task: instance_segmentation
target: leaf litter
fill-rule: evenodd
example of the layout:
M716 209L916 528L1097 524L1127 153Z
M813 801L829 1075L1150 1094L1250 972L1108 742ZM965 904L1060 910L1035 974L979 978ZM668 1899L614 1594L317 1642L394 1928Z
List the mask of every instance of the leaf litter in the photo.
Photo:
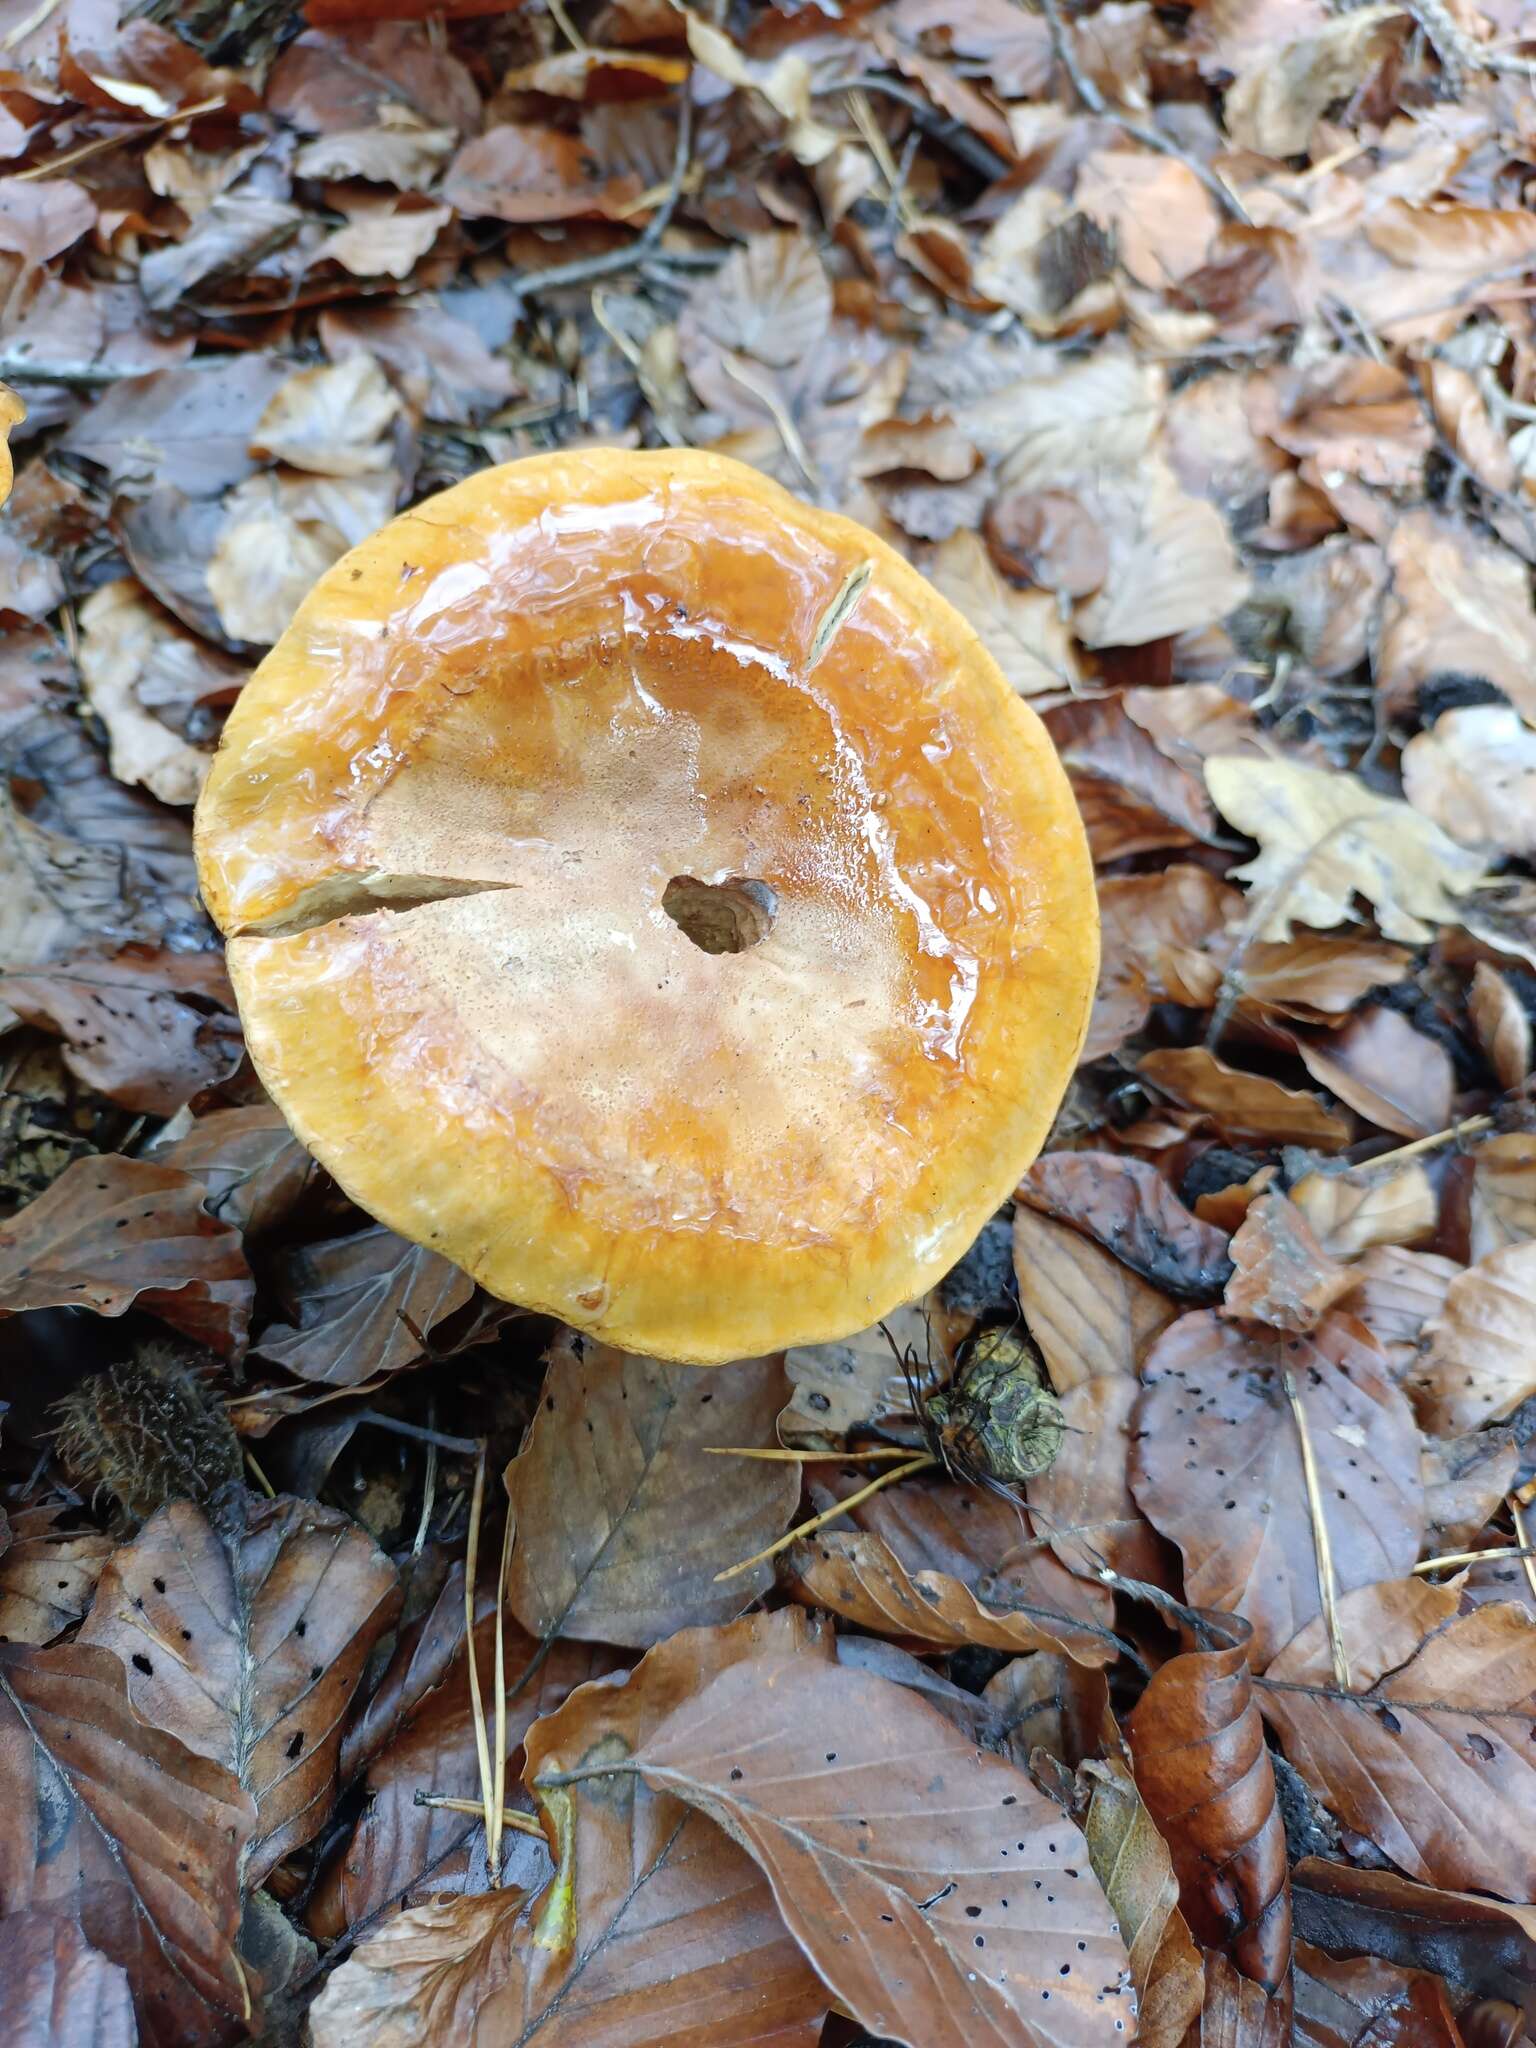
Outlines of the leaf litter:
M1102 2043L1419 2041L1444 2048L1535 2038L1536 1014L1536 383L1530 25L1510 6L1013 4L684 12L647 5L190 7L163 21L70 0L9 22L0 90L0 1270L0 1781L16 1826L0 1868L0 2032L18 2048L533 2041L596 2048ZM399 508L496 460L593 441L716 447L865 522L932 577L1046 721L1079 799L1097 866L1105 956L1088 1046L1045 1153L955 1274L881 1328L709 1375L611 1353L505 1307L358 1212L294 1141L254 1076L194 877L188 816L229 705L318 572ZM998 1359L1038 1360L1001 1407Z

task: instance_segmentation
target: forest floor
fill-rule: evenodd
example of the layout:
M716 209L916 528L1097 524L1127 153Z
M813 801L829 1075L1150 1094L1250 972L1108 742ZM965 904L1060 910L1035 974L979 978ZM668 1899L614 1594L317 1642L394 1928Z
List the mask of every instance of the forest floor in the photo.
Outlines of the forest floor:
M108 0L0 0L0 373L24 405L0 548L0 2029L6 2048L207 2048L249 2039L322 2048L838 2048L880 2038L922 2048L1279 2047L1513 2048L1536 2029L1536 322L1536 36L1521 0L1210 0L1208 5L931 0L680 8L665 0L461 0L424 19L408 0L125 7ZM859 1338L696 1374L570 1339L354 1209L291 1136L254 1076L191 858L190 815L227 709L316 576L398 509L495 461L592 444L723 449L887 537L966 615L1057 744L1099 871L1104 967L1088 1045L1043 1157L943 1286ZM918 1470L733 1580L716 1576L862 1485L871 1466L715 1458L718 1448L923 1446L921 1401L999 1327L1050 1380L1036 1477L1001 1491Z

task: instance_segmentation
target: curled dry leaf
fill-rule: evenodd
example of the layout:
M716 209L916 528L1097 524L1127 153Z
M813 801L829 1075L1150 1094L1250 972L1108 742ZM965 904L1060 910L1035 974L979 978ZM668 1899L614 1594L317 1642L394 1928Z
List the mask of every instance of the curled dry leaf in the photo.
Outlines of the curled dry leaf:
M1184 1915L1197 1941L1228 1956L1241 1974L1271 1993L1283 1992L1291 1964L1291 1920L1285 1836L1247 1659L1248 1630L1229 1615L1205 1614L1198 1647L1172 1658L1156 1672L1125 1725L1138 1790L1171 1851Z
M390 468L391 450L383 438L401 407L377 360L360 349L337 362L293 372L272 396L256 424L251 441L251 453L327 477L353 477Z
M1120 1925L1138 1995L1138 2042L1145 2048L1178 2048L1203 2003L1204 1967L1178 1906L1179 1887L1167 1846L1152 1819L1128 1769L1116 1759L1084 1763L1079 1777L1092 1787L1084 1829L1090 1860Z
M1407 743L1402 758L1404 789L1409 802L1459 844L1488 851L1492 857L1529 855L1536 850L1536 733L1510 705L1487 705L1451 709Z
M1153 1166L1146 1162L1107 1153L1048 1153L1036 1162L1019 1186L1018 1200L1090 1234L1127 1266L1170 1295L1202 1300L1220 1294L1232 1272L1225 1234L1193 1216Z
M1500 1601L1459 1616L1457 1591L1402 1579L1357 1590L1340 1603L1339 1622L1351 1666L1352 1691L1343 1695L1334 1684L1325 1630L1316 1622L1277 1658L1260 1692L1263 1712L1279 1731L1289 1757L1321 1791L1343 1823L1376 1844L1399 1869L1425 1882L1527 1901L1536 1882L1536 1766L1531 1759L1531 1700L1536 1691L1536 1623L1520 1606Z
M45 1646L82 1618L89 1607L100 1572L116 1546L110 1537L95 1531L59 1535L54 1529L60 1510L48 1505L11 1510L9 1544L0 1550L0 1641Z
M0 1866L0 1918L35 1907L77 1921L87 1941L127 1972L143 2048L180 2048L188 2041L222 2045L245 2037L252 2007L235 1948L240 1918L239 1855L255 1819L253 1803L228 1771L139 1720L128 1703L121 1665L105 1650L73 1644L49 1649L0 1648L0 1792L8 1818L8 1854Z
M1519 1088L1536 1063L1536 1025L1508 978L1485 962L1477 962L1468 996L1468 1010L1478 1043L1503 1089Z
M1369 1953L1411 1968L1430 1967L1472 1995L1527 1997L1536 1972L1536 1916L1532 1909L1415 1883L1392 1870L1357 1868L1308 1856L1293 1871L1293 1901L1298 1934L1336 1954Z
M1245 51L1242 67L1224 95L1224 116L1228 134L1235 145L1270 157L1285 158L1305 152L1315 124L1333 102L1348 96L1400 40L1407 17L1392 0L1381 0L1340 16L1318 15L1301 35Z
M1290 1199L1301 1210L1323 1250L1334 1257L1347 1260L1373 1246L1412 1246L1433 1236L1438 1218L1438 1201L1424 1166L1415 1161L1395 1170L1350 1169L1338 1174L1309 1173L1289 1189Z
M1424 1326L1425 1355L1409 1372L1405 1383L1424 1428L1441 1437L1507 1417L1536 1387L1536 1241L1524 1241L1494 1251L1450 1279L1442 1309Z
M334 1804L341 1731L369 1654L394 1617L400 1598L394 1569L365 1533L337 1510L280 1498L254 1505L239 1540L227 1549L196 1505L178 1501L161 1510L106 1566L80 1640L113 1652L123 1666L131 1705L142 1722L226 1768L255 1801L255 1821L243 1845L241 1875L247 1890L258 1886L278 1861L320 1832Z
M163 802L188 805L196 801L211 755L189 744L145 706L143 688L162 656L165 642L177 643L190 654L197 644L134 580L123 577L99 587L79 606L80 641L79 669L87 698L107 729L112 772L121 781L142 785Z
M240 1065L244 1047L221 954L157 951L130 946L104 959L100 953L80 954L19 974L0 974L0 1000L28 1023L58 1034L64 1040L64 1063L80 1080L131 1111L170 1117L201 1092L229 1078Z
M1071 635L1053 597L1044 590L1016 590L997 573L981 540L972 532L957 532L939 547L930 566L931 580L972 625L1014 689L1024 697L1071 688L1080 678Z
M1417 1560L1424 1523L1419 1434L1406 1398L1385 1375L1383 1357L1364 1325L1334 1310L1311 1332L1289 1337L1207 1313L1187 1315L1160 1338L1147 1359L1130 1479L1140 1509L1183 1553L1190 1602L1240 1616L1252 1626L1251 1660L1258 1671L1321 1609L1316 1548L1297 1423L1283 1382L1287 1373L1306 1420L1337 1581L1345 1590L1402 1574Z
M1241 915L1243 897L1200 867L1178 862L1157 874L1107 877L1100 882L1101 964L1099 985L1083 1056L1085 1062L1112 1052L1144 1026L1154 1002L1168 1000L1202 1008L1214 1001L1220 988L1224 933Z
M255 1289L236 1232L205 1211L203 1185L174 1166L105 1154L72 1162L45 1193L0 1227L0 1317L39 1307L84 1307L104 1316L119 1316L134 1305L226 1356L237 1356L244 1347Z
M75 1921L56 1912L40 1909L8 1913L0 1923L0 2036L20 2048L139 2048L129 1979L120 1965L110 1962L92 1947Z
M1446 1046L1418 1031L1400 1012L1383 1005L1369 1005L1356 1012L1339 1030L1318 1037L1296 1038L1296 1050L1310 1073L1368 1121L1399 1136L1413 1140L1443 1130L1449 1125L1456 1086L1455 1068Z
M647 1647L685 1626L729 1620L774 1582L771 1562L718 1585L714 1574L772 1542L790 1522L799 1494L799 1471L792 1463L716 1458L710 1447L768 1445L788 1390L781 1357L750 1359L705 1374L567 1336L552 1352L541 1403L521 1453L506 1469L507 1491L517 1534L507 1580L508 1604L531 1634Z
M1314 1329L1324 1313L1356 1285L1356 1274L1323 1252L1301 1212L1281 1192L1261 1192L1249 1206L1244 1219L1232 1238L1230 1251L1236 1269L1224 1295L1225 1311L1236 1318L1257 1321L1288 1332Z
M639 1782L598 1777L537 1792L561 1862L548 1888L532 1901L512 1889L415 1907L395 1917L337 1970L311 2012L315 2048L432 2048L449 2035L473 2048L537 2038L543 2048L592 2048L595 2043L673 2044L673 2048L813 2048L829 2001L825 1991L781 1921L768 1886L747 1855L706 1816ZM831 1646L789 1610L715 1630L687 1630L650 1652L624 1684L585 1685L531 1731L526 1780L578 1768L591 1758L629 1756L698 1688L739 1660L791 1655L808 1666L827 1658Z
M1244 1006L1272 1010L1307 1021L1320 1021L1348 1012L1371 990L1403 982L1412 968L1412 955L1404 948L1368 939L1301 931L1285 941L1258 942L1248 949L1236 974Z
M256 1352L305 1380L336 1386L355 1386L378 1373L396 1371L419 1360L435 1326L468 1305L474 1294L474 1281L448 1260L377 1225L350 1236L304 1247L285 1255L278 1288L296 1305L294 1323L268 1326L256 1340Z
M1021 1203L1014 1216L1014 1262L1021 1303L1028 1328L1045 1359L1058 1396L1101 1376L1137 1381L1142 1358L1153 1339L1179 1314L1178 1305L1080 1232Z
M1210 794L1225 818L1260 843L1260 857L1232 871L1269 905L1257 933L1262 939L1286 939L1294 921L1325 928L1351 919L1357 892L1373 904L1384 935L1417 944L1432 937L1435 924L1455 921L1455 897L1470 891L1481 877L1483 862L1406 803L1376 795L1354 776L1298 763L1229 755L1212 757L1205 765Z
M247 1107L214 1111L202 1117L163 1154L167 1163L195 1176L205 1187L204 1205L212 1215L237 1227L246 1238L259 1239L272 1233L319 1178L321 1169L300 1144L274 1106L265 1102Z
M1208 1113L1226 1133L1265 1141L1297 1143L1327 1152L1348 1144L1353 1134L1349 1119L1329 1109L1314 1095L1287 1087L1271 1079L1232 1068L1202 1047L1157 1050L1143 1055L1138 1068L1155 1087L1181 1105Z
M904 1484L880 1494L855 1511L854 1534L834 1525L795 1546L789 1554L790 1585L796 1597L828 1609L872 1631L946 1648L974 1645L1017 1652L1039 1649L1060 1650L1083 1665L1100 1666L1113 1660L1117 1645L1110 1627L1114 1604L1103 1587L1077 1580L1037 1538L1017 1503L948 1481ZM812 1498L820 1511L855 1484L845 1480L838 1491L816 1486Z
M1282 1994L1272 1994L1240 1973L1220 1951L1205 1952L1205 1997L1199 2025L1200 2048L1294 2048L1295 2036L1292 2020L1290 1988Z

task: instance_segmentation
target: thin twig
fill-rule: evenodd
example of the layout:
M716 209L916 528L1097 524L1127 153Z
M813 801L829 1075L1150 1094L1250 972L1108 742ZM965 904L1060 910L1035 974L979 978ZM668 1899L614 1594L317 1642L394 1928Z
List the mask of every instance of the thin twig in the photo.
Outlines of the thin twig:
M993 182L1005 177L1016 167L961 122L935 108L915 90L901 82L878 74L861 74L851 79L837 79L824 86L813 86L813 93L820 95L853 90L879 93L900 103L912 112L914 127L949 150L981 176Z
M1336 1599L1336 1584L1327 1525L1322 1503L1320 1486L1304 1409L1290 1373L1282 1373L1283 1388L1291 1407L1297 1431L1313 1536L1320 1598L1329 1640L1335 1679L1342 1692L1350 1691L1349 1668L1338 1617Z
M243 1447L243 1454L245 1461L260 1487L269 1499L276 1499L276 1490L258 1462L252 1451L247 1447Z
M706 1454L795 1463L872 1461L891 1462L910 1458L916 1454L908 1446L885 1446L859 1450L837 1451L811 1451L787 1449L705 1446Z
M414 1806L464 1814L479 1818L483 1816L482 1801L457 1796L428 1794L418 1790L414 1796ZM503 1815L503 1828L546 1839L544 1828L537 1818L509 1808Z
M1039 0L1049 26L1053 47L1078 98L1089 111L1120 126L1127 134L1144 145L1183 164L1239 225L1252 226L1251 219L1235 193L1215 174L1158 130L1137 122L1109 104L1100 88L1080 67L1068 28L1056 0Z
M1468 1550L1445 1554L1421 1561L1411 1568L1412 1575L1425 1575L1436 1571L1507 1558L1524 1558L1528 1568L1532 1560L1536 1558L1536 1550L1526 1546L1523 1534L1520 1545L1492 1547L1481 1550ZM1510 1504L1518 1525L1520 1519L1520 1506L1512 1495Z
M484 1709L474 1644L475 1598L480 1534L484 1500L486 1468L486 1450L482 1445L476 1466L472 1497L465 1570L465 1609L466 1649L481 1796L481 1808L488 1844L491 1836L494 1787ZM493 1865L489 1873L492 1886L498 1884L498 1873Z
M1486 1114L1465 1119L1440 1131L1388 1152L1358 1162L1360 1167L1373 1169L1385 1164L1394 1164L1421 1154L1466 1135L1474 1135L1492 1127L1494 1119Z
M923 1453L904 1464L889 1469L833 1507L797 1526L775 1542L752 1556L714 1575L715 1583L729 1580L776 1556L794 1543L845 1515L880 1491L902 1479L935 1466L937 1461L931 1454Z
M435 1448L467 1456L476 1455L482 1448L479 1440L455 1436L404 1421L368 1407L360 1412L356 1418L359 1423L367 1423L392 1433L427 1444Z
M434 1431L427 1442L423 1486L422 1508L411 1552L412 1564L419 1560L424 1549L434 1507L439 1461L439 1446L433 1438ZM436 1411L435 1400L428 1398L428 1424L435 1423Z
M45 161L13 174L16 182L44 179L127 142L137 141L158 130L223 108L226 103L224 95L219 95L184 109L179 109L146 122L138 121L109 136L92 138Z
M502 1830L506 1814L505 1787L507 1757L506 1744L506 1718L507 1698L504 1653L504 1622L507 1574L515 1523L510 1508L505 1518L498 1574L495 1631L494 1705L495 1719L494 1752L494 1793L492 1826L488 1839L488 1861L493 1884L499 1883Z
M1536 1556L1530 1545L1521 1502L1513 1493L1508 1501L1519 1546L1519 1553L1528 1585L1534 1598L1536 1596Z

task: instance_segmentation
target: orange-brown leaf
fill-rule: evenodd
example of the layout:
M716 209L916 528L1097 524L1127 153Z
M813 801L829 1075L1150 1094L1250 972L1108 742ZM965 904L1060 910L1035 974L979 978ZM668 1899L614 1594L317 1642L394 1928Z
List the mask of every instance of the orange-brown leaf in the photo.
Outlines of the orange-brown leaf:
M1264 1191L1253 1200L1231 1242L1231 1254L1236 1270L1225 1291L1224 1306L1230 1315L1289 1331L1312 1330L1326 1311L1355 1284L1350 1270L1323 1252L1301 1212L1282 1193Z
M1307 1145L1323 1151L1335 1151L1349 1142L1353 1133L1349 1118L1327 1108L1315 1095L1285 1086L1269 1078L1233 1068L1202 1047L1159 1050L1142 1055L1140 1070L1159 1090L1181 1105L1207 1113L1229 1136Z
M1031 1333L1044 1356L1056 1392L1062 1395L1088 1380L1103 1377L1135 1378L1148 1344L1179 1314L1176 1304L1088 1237L1020 1202L1014 1217L1014 1263L1023 1311Z
M1218 1294L1232 1274L1226 1234L1194 1217L1151 1164L1105 1152L1047 1153L1035 1163L1018 1188L1018 1199L1032 1208L1088 1233L1124 1264L1167 1293L1190 1299L1208 1299Z

